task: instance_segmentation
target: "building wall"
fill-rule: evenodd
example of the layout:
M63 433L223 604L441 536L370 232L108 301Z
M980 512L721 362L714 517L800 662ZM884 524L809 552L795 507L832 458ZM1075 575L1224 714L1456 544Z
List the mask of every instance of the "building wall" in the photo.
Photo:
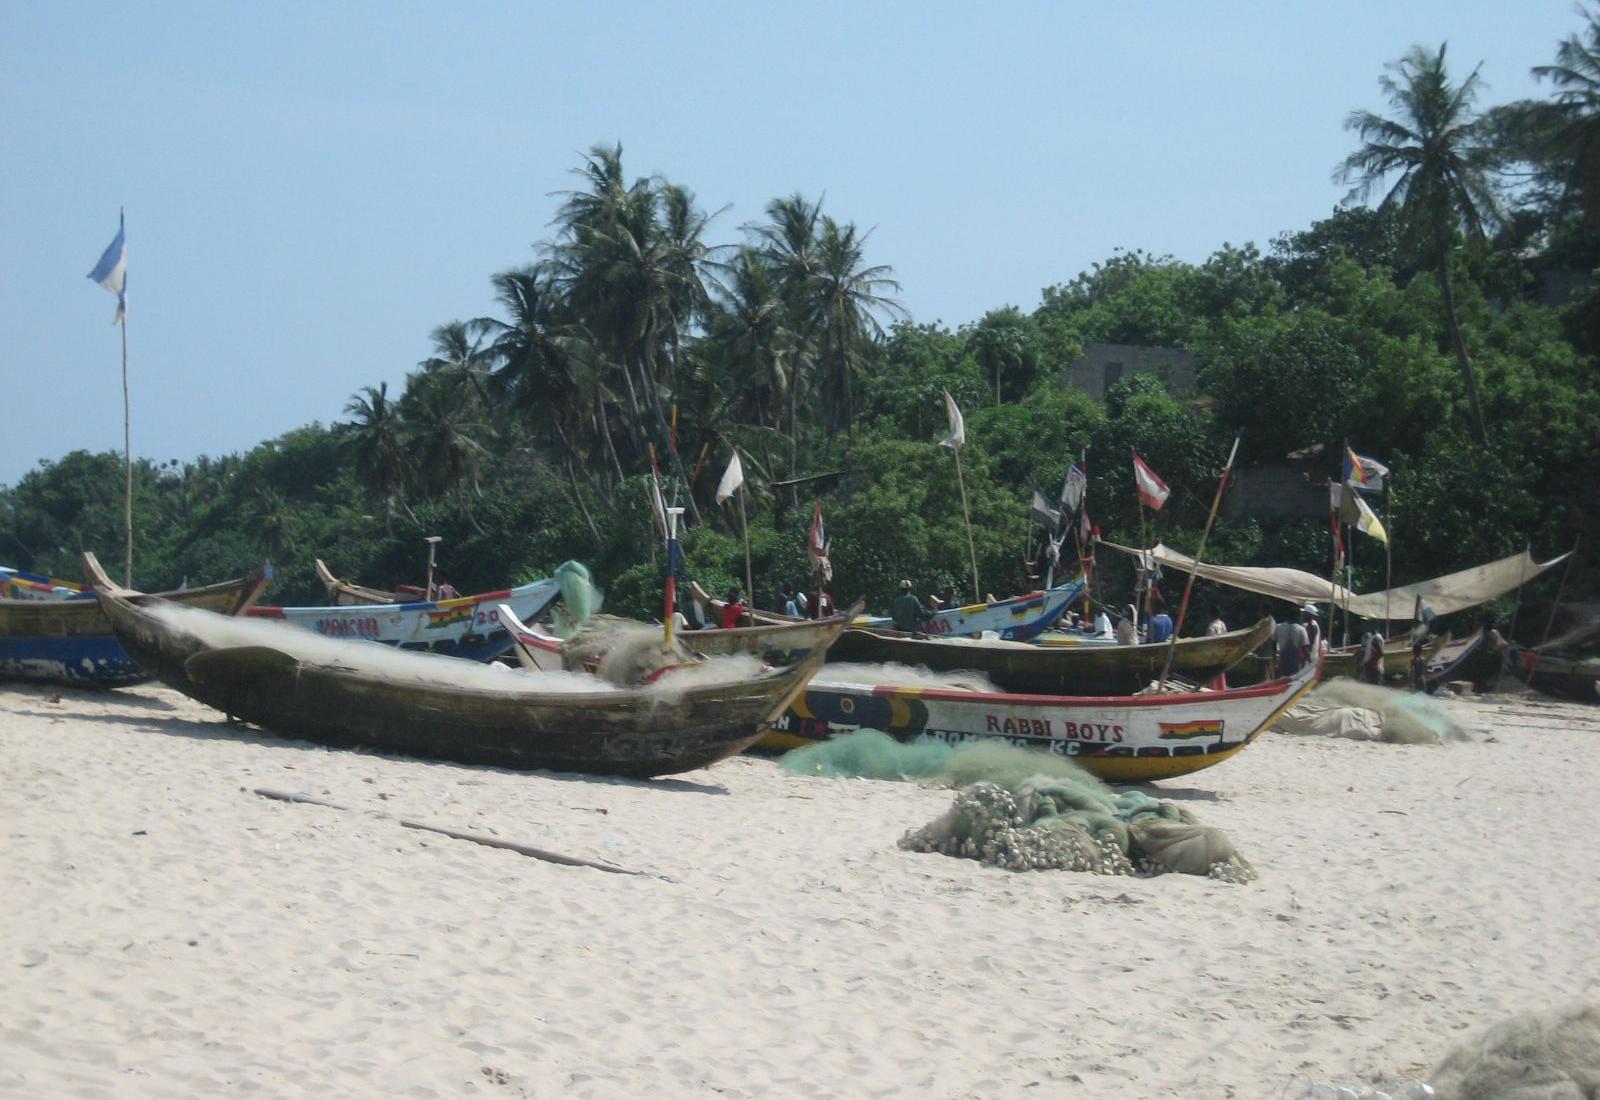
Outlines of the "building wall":
M1220 512L1225 519L1290 519L1326 517L1329 510L1329 492L1325 476L1319 479L1309 473L1307 466L1291 463L1277 463L1238 469L1232 476Z
M1122 378L1135 374L1151 374L1161 378L1168 393L1178 396L1194 392L1199 364L1194 354L1184 349L1101 343L1089 343L1083 354L1069 363L1063 378L1063 387L1081 389L1097 402L1103 401L1108 387Z

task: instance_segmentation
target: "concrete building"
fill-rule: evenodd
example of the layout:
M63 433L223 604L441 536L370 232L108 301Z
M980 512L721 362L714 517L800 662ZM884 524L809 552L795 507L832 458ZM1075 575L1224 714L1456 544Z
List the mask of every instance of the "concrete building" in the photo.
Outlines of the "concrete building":
M1198 362L1194 354L1184 349L1101 343L1090 343L1085 346L1084 353L1069 363L1063 378L1063 387L1080 389L1098 402L1104 401L1107 388L1122 378L1135 374L1153 374L1161 379L1168 393L1177 396L1188 395L1196 389Z

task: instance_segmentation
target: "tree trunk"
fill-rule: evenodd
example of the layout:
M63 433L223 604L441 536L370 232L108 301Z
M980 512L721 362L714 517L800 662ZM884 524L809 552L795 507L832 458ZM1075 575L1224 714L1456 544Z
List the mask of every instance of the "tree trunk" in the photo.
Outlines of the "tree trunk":
M1475 437L1481 446L1487 447L1488 441L1475 376L1458 318L1450 267L1450 255L1448 250L1443 250L1438 271L1445 304L1447 328L1461 372L1468 399Z
M579 507L597 551L602 550L604 546L603 542L584 499L572 464L570 448L564 454L564 460L574 497Z

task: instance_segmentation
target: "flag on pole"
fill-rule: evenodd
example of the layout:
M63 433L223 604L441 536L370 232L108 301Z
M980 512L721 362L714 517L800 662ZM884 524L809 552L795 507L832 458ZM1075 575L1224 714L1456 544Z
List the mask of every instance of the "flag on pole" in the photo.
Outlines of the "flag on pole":
M1075 516L1082 506L1086 495L1087 486L1085 473L1078 464L1072 464L1069 468L1063 486L1060 499L1060 508L1063 514Z
M1388 535L1381 522L1363 498L1358 494L1350 494L1355 504L1358 514L1354 524L1356 529L1386 544L1388 540Z
M125 220L120 213L118 234L104 252L98 263L88 276L117 297L117 308L113 323L121 323L125 320L126 297L126 265Z
M957 450L965 443L964 419L960 410L953 398L946 389L943 393L949 419L949 434L941 441L941 445Z
M815 571L820 572L825 580L831 580L831 564L827 558L828 544L826 538L820 502L814 505L814 517L808 538L807 549Z
M1052 530L1061 522L1062 515L1060 511L1052 508L1041 490L1034 489L1029 518Z
M1144 504L1155 511L1159 511L1170 495L1170 489L1142 459L1136 451L1132 453L1137 492Z
M724 474L716 489L715 497L716 503L720 505L724 503L742 486L744 479L740 457L735 449Z
M1375 492L1382 490L1384 480L1389 472L1389 468L1375 459L1357 454L1346 444L1343 465L1343 481L1357 488Z

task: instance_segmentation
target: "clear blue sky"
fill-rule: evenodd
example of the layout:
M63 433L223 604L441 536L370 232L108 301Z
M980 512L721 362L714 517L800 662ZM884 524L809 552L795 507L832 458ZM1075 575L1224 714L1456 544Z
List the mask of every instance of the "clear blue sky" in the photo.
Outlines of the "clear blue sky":
M1068 279L1120 245L1200 260L1224 242L1261 244L1328 214L1342 195L1329 173L1353 143L1340 124L1352 107L1382 108L1376 78L1413 43L1447 40L1458 72L1483 60L1488 104L1538 94L1528 71L1580 25L1570 0L1423 0L1327 4L1243 3L1041 4L463 3L92 4L15 0L0 10L0 374L7 409L0 432L0 484L74 448L121 449L121 399L112 298L85 278L127 207L134 452L161 461L237 451L312 420L333 421L360 385L403 381L438 323L490 311L489 275L531 259L582 149L620 139L630 174L661 173L693 188L710 210L727 205L711 236L727 241L775 195L825 193L829 212L874 228L869 259L894 266L914 319L959 324L1006 303L1032 309L1042 288Z

